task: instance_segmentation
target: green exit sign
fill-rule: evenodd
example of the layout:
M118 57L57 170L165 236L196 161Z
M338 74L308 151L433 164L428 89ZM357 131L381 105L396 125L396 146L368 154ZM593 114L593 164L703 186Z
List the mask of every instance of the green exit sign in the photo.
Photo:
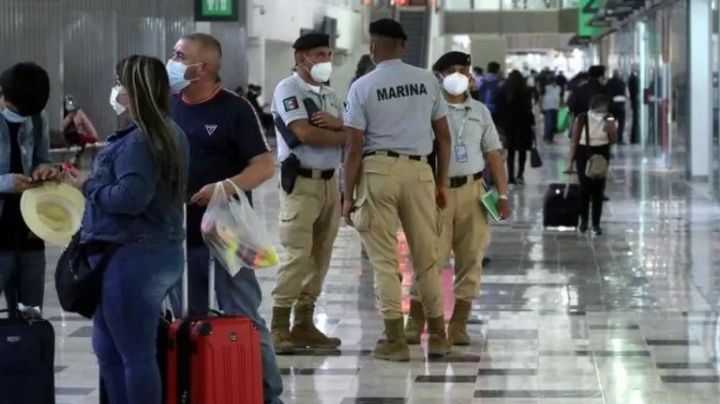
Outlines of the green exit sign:
M195 0L195 21L238 21L238 0Z

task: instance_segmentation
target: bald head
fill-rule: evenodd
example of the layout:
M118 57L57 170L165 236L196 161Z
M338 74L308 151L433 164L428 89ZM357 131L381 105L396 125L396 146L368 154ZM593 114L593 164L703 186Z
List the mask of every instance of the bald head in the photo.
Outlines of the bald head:
M183 36L175 45L173 55L173 59L182 63L188 66L188 70L194 72L193 76L198 80L202 80L217 81L220 71L222 55L222 49L221 45L217 39L210 35L202 33L194 33Z

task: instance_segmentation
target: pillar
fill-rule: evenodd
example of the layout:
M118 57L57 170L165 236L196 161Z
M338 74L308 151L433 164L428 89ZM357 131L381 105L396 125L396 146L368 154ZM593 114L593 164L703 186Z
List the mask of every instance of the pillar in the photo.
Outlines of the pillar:
M707 84L712 82L711 54L712 17L711 2L704 0L689 0L688 5L689 22L688 27L690 102L690 131L688 135L690 139L690 174L693 179L709 179L711 171L712 151L712 125L713 109L712 86Z

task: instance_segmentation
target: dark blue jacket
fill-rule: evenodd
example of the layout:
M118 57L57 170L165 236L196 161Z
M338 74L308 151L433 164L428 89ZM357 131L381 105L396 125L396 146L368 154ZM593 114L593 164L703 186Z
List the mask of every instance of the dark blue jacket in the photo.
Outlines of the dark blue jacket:
M82 191L87 200L83 221L81 237L83 241L95 240L108 241L123 244L161 244L184 240L183 219L183 200L174 201L165 185L162 173L158 172L152 159L151 152L139 130L134 125L118 132L107 139L107 144L96 156L90 178L83 184ZM171 121L185 163L184 168L187 173L188 155L188 146L186 136L176 124Z

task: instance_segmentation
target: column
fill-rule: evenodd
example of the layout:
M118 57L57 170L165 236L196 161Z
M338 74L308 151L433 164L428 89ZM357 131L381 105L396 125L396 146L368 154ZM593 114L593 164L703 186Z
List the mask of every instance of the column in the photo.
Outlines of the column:
M473 35L471 38L471 42L470 46L473 65L479 66L485 69L490 61L495 61L501 65L501 71L505 72L505 65L507 46L507 41L504 36L496 35L490 35L486 36L482 35Z
M711 2L704 0L689 0L688 4L689 18L688 29L690 102L690 154L690 174L693 179L708 180L711 172L712 151L711 138L713 109L712 88L708 83L712 83L711 56L711 36L712 32L711 17Z

